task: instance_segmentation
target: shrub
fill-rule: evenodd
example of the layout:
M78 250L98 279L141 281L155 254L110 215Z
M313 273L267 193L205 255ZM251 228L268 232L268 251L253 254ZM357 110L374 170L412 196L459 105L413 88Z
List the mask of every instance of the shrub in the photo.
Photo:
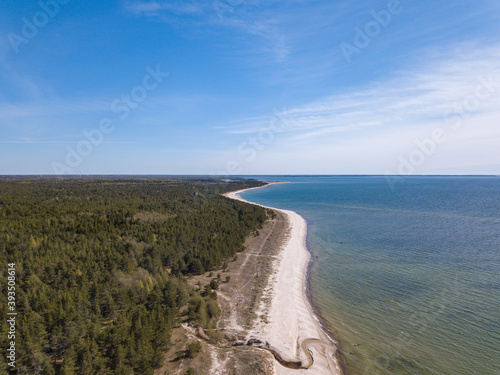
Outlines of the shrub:
M211 289L214 290L218 289L219 285L219 282L218 281L214 279L214 280L211 281L210 284Z
M191 359L196 357L197 354L201 351L202 347L200 342L199 341L195 341L188 344L187 343L186 350L186 357L191 358Z

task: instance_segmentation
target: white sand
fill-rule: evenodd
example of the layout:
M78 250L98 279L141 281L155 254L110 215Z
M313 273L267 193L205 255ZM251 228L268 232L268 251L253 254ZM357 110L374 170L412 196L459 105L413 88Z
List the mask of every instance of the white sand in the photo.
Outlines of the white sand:
M283 357L288 360L301 360L303 365L309 364L309 358L301 346L307 346L315 361L309 369L298 370L285 368L275 360L275 371L276 375L295 374L342 374L335 356L336 348L322 329L315 317L306 295L306 284L307 268L310 256L305 243L307 231L306 221L299 215L292 211L275 209L287 217L290 226L288 240L281 250L275 265L275 270L264 293L264 297L271 296L270 301L266 307L266 302L261 302L261 313L267 315L267 324L258 318L253 329L248 336L262 341L266 341L280 352ZM238 196L241 191L226 194L227 197L247 202ZM317 339L318 341L308 341L303 345L304 340Z

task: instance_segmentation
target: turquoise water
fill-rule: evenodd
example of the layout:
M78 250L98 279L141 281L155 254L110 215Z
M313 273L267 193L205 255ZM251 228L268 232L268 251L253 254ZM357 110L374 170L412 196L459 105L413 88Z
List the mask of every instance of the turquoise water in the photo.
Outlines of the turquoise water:
M295 210L308 221L308 247L313 255L310 277L310 288L313 302L341 344L341 350L347 362L349 374L396 374L483 375L500 374L500 177L410 177L400 182L391 190L384 177L267 177L268 180L292 181L242 193L242 197L250 201L279 208Z

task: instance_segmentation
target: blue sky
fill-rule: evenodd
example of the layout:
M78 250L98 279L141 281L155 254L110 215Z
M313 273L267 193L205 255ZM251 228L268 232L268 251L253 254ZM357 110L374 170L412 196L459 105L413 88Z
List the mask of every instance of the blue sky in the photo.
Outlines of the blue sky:
M406 0L376 1L238 0L194 1L101 1L51 0L31 1L5 0L0 6L0 174L406 174L500 174L500 2L492 0L446 2Z

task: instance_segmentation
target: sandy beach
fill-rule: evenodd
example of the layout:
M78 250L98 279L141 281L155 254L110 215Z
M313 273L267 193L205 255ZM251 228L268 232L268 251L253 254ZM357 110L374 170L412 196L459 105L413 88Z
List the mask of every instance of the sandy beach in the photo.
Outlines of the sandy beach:
M267 320L257 319L253 327L248 333L247 339L256 339L266 343L286 361L300 361L302 369L293 369L285 367L276 360L274 364L274 373L278 375L293 374L342 374L336 356L336 346L328 337L322 329L314 315L306 294L307 270L310 258L310 254L306 247L307 224L303 217L292 211L275 209L283 214L288 222L288 236L273 264L273 273L270 278L259 307L259 315L266 315ZM243 191L237 191L226 194L227 197L253 204L242 199L237 195Z

